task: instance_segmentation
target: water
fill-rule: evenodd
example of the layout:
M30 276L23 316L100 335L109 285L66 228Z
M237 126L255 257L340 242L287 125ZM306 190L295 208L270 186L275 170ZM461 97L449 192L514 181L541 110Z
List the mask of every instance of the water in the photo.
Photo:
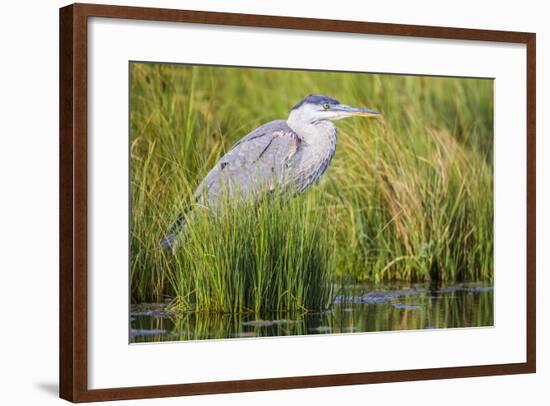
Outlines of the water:
M258 337L386 331L489 326L493 326L493 288L489 285L477 283L456 285L431 288L427 285L415 285L407 287L387 287L383 288L364 285L349 287L340 291L336 297L330 310L296 315L266 314L256 318L253 313L233 314L170 313L164 304L141 304L132 306L130 316L130 343L149 342Z

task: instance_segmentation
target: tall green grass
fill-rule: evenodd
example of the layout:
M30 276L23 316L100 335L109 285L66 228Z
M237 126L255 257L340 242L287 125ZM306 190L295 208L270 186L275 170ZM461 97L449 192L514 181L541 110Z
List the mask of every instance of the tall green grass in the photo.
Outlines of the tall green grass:
M334 283L360 282L493 280L493 180L492 176L493 122L493 85L491 80L253 69L144 64L132 64L130 89L131 159L131 288L133 301L159 301L169 296L179 308L201 311L275 311L317 309L328 306ZM189 205L195 188L221 155L245 134L269 120L287 118L289 108L308 93L325 93L347 104L376 108L385 115L386 126L359 119L339 120L339 137L336 155L320 182L291 202L267 201L215 216L199 211L174 256L159 249L159 242L179 212Z
M176 296L175 305L179 308L210 312L233 312L252 311L258 315L263 311L278 312L299 312L311 309L321 310L330 304L332 286L335 281L331 258L333 247L329 231L323 224L324 211L314 193L288 202L282 198L266 199L258 204L246 201L238 205L228 205L214 215L207 209L195 208L186 229L176 249L172 264L173 273L172 286Z

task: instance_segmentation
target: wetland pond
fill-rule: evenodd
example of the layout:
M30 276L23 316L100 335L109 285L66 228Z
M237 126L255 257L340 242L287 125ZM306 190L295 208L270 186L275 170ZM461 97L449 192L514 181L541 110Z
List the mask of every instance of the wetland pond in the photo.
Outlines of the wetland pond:
M260 317L255 317L254 313L228 314L197 313L195 312L179 313L169 312L166 303L142 304L132 304L130 310L130 343L213 339L348 333L361 332L476 327L493 326L493 285L481 283L468 283L435 287L423 284L411 285L405 287L389 286L355 285L351 287L339 288L332 305L329 310L295 315L265 314Z

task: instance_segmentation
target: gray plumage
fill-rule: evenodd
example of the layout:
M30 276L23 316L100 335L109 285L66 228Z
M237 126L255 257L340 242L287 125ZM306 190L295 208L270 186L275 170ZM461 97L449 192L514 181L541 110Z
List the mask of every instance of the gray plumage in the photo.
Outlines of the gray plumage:
M276 120L266 124L255 130L242 139L223 156L198 187L195 198L206 206L214 208L222 201L223 196L229 195L236 199L248 198L252 195L257 193L272 192L276 188L281 191L289 192L289 188L298 193L302 192L321 175L328 165L334 153L336 145L336 131L335 127L328 130L326 136L329 141L324 151L314 151L318 154L314 156L308 156L310 147L282 120Z
M291 196L303 192L320 178L327 168L335 153L337 141L337 128L331 121L355 115L374 116L380 114L374 111L347 106L330 97L319 95L308 95L293 107L287 120L276 120L263 125L242 138L218 161L198 187L195 193L196 202L215 211L228 200L236 204L243 199L257 199L272 192L285 193ZM189 213L182 213L178 218L161 244L163 248L173 248L177 238L186 227Z

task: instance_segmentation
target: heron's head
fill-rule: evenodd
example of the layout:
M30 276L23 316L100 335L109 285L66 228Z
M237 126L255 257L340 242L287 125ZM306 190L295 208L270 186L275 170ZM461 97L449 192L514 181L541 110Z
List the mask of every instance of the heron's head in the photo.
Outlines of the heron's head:
M355 116L360 116L370 118L382 119L382 115L378 112L370 109L350 106L341 103L337 100L328 96L311 94L305 97L291 109L289 119L295 122L299 121L303 124L314 124L328 120L332 121Z

